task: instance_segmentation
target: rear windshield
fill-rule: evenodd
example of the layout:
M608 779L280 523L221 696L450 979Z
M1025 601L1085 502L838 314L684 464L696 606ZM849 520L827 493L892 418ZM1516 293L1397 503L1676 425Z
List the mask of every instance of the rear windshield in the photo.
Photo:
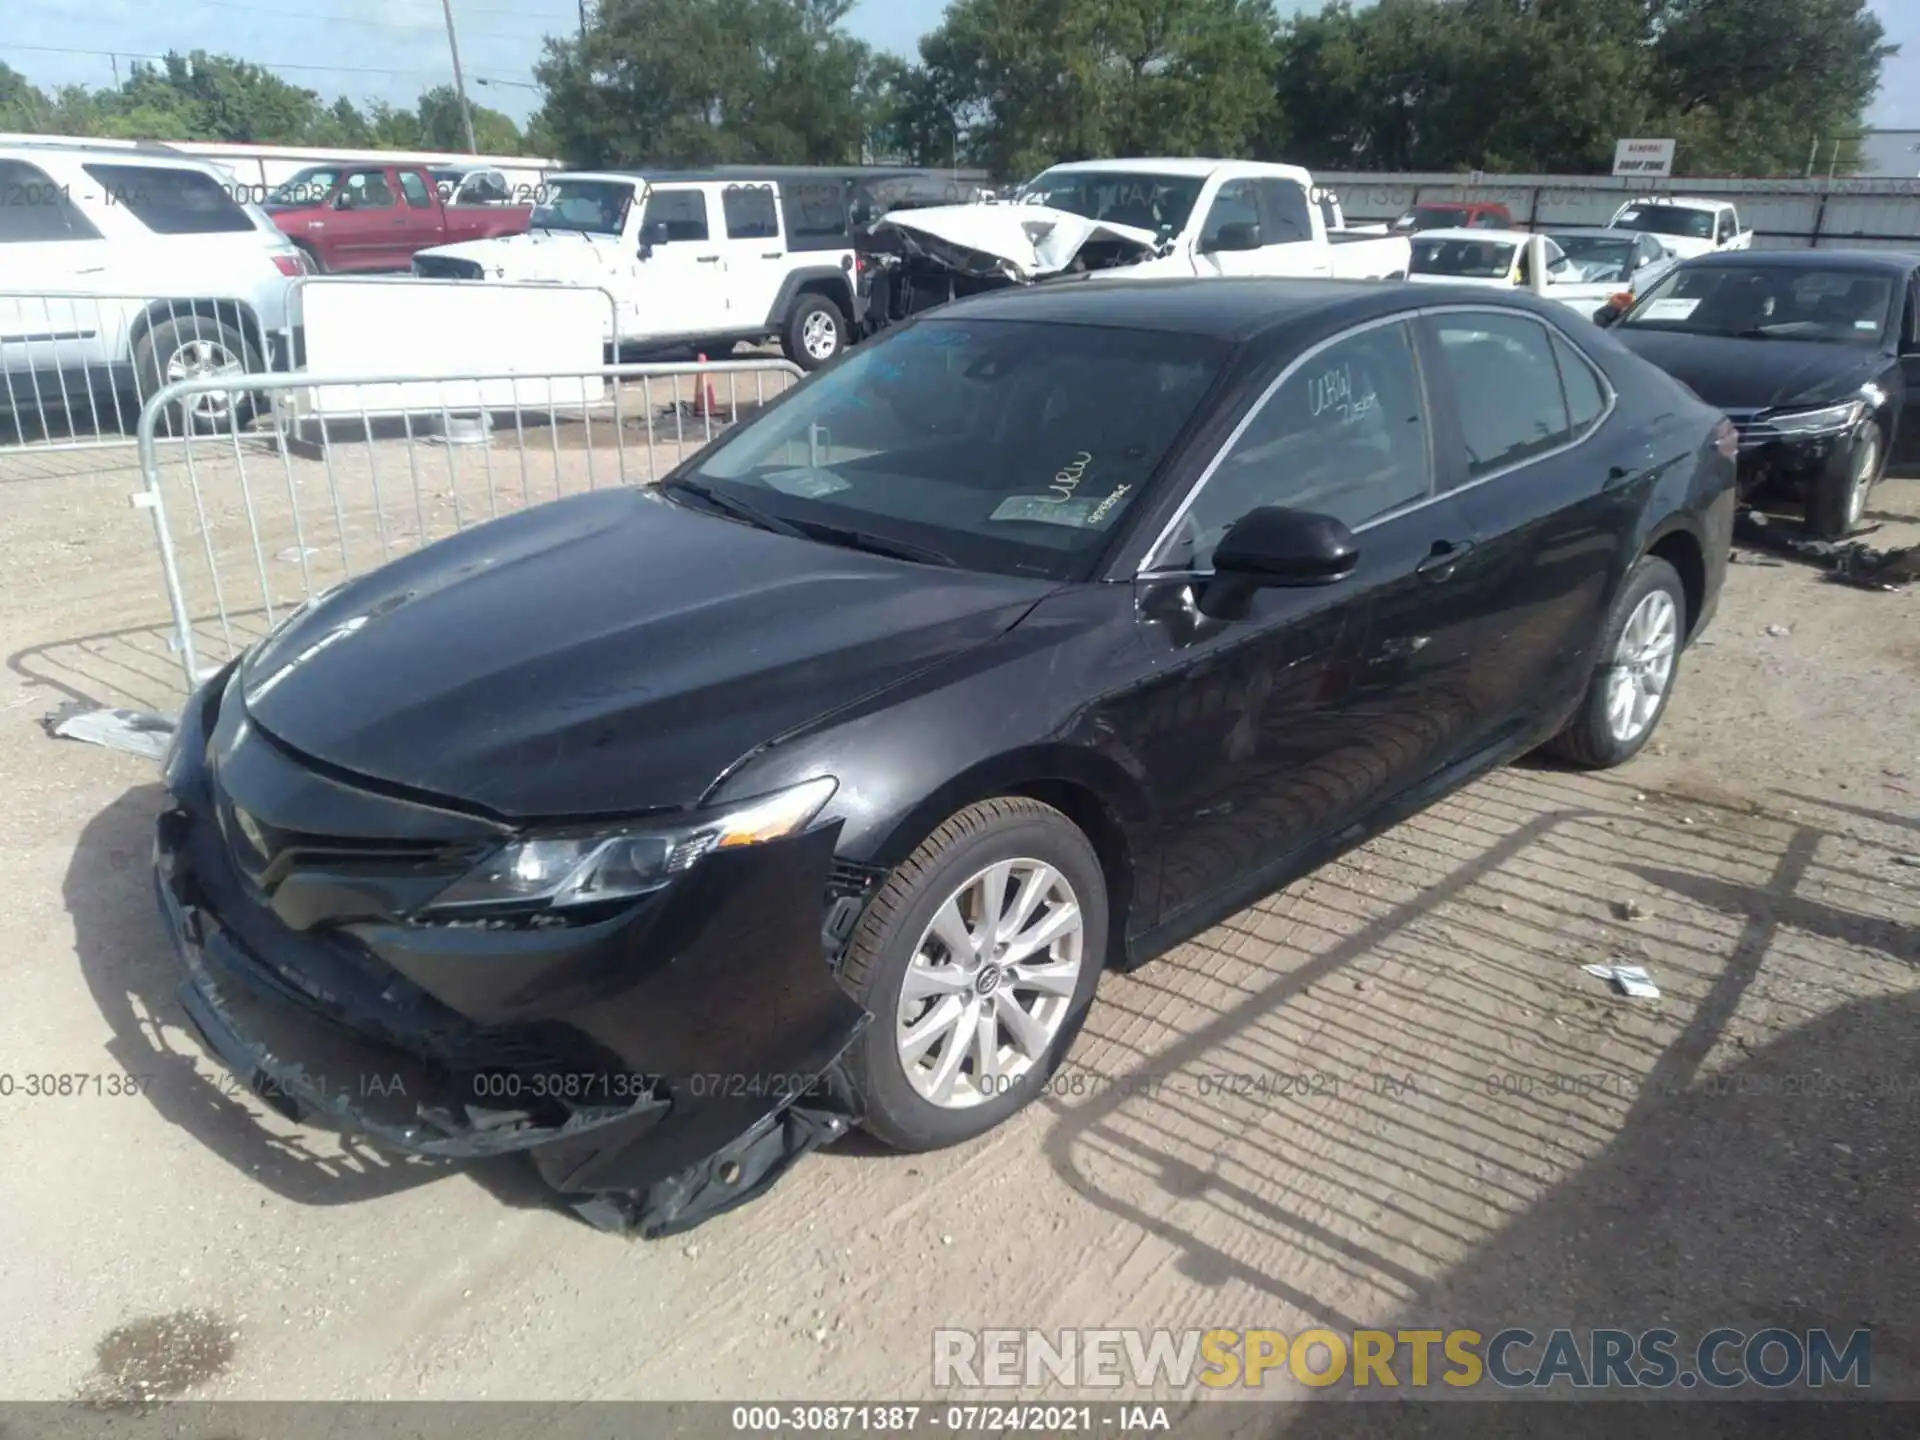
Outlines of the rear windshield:
M1398 222L1399 228L1417 231L1431 229L1464 227L1469 221L1469 211L1464 207L1440 206L1418 206L1403 215Z
M1580 279L1589 283L1609 283L1628 280L1633 272L1638 242L1630 238L1582 235L1557 235L1552 237L1559 245L1572 264Z
M1184 228L1202 187L1203 178L1138 173L1049 170L1028 183L1017 196L1021 201L1060 209L1098 221L1176 234Z
M1630 206L1621 212L1612 223L1613 228L1698 239L1713 239L1715 229L1715 212L1666 204Z
M1838 268L1813 270L1756 264L1681 267L1649 291L1622 320L1623 326L1760 339L1784 339L1868 346L1875 345L1893 318L1894 281L1887 275Z
M254 221L219 180L198 170L144 165L87 164L83 169L104 187L106 204L126 206L149 230L157 234L180 235L244 232L256 230Z
M870 343L761 417L741 425L700 461L692 479L788 521L842 527L937 551L964 568L1062 579L1085 579L1130 512L1144 503L1151 480L1232 353L1221 341L1182 334L1018 322L955 319L922 322Z
M1515 246L1510 243L1476 240L1450 239L1417 239L1412 244L1411 273L1473 278L1502 278L1508 275L1513 263Z

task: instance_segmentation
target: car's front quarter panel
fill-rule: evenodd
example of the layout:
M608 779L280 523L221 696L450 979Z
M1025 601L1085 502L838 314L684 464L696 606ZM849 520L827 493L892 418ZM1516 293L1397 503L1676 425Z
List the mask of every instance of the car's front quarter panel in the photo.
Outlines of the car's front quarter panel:
M862 706L762 749L731 771L708 804L763 794L823 773L840 782L821 819L841 822L840 860L881 870L897 865L945 818L975 800L1052 785L1066 785L1093 799L1116 829L1130 873L1120 879L1136 897L1149 885L1153 819L1140 763L1102 720L1098 698L1136 684L1151 663L1137 636L1131 585L1089 582L1056 590L1007 633Z

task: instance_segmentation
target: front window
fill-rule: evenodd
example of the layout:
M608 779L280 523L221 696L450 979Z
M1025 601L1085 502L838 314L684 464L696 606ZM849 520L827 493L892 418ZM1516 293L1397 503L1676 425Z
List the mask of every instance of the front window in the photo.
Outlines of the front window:
M781 525L866 537L870 547L922 552L965 568L1059 579L1086 579L1129 514L1145 503L1154 475L1223 369L1230 347L1213 339L1183 334L1018 322L955 319L922 321L858 350L757 419L746 421L678 478L712 490L719 501L760 511ZM668 482L667 492L689 504L707 503Z
M1836 267L1819 269L1716 264L1679 268L1647 292L1619 323L1630 327L1767 339L1775 338L1867 346L1876 345L1891 316L1895 286L1888 276Z
M281 206L314 206L324 202L343 172L339 167L316 166L304 168L269 192L267 204Z
M1502 279L1511 275L1516 248L1514 244L1480 240L1450 239L1420 239L1412 244L1411 273L1477 279Z
M1044 172L1021 189L1018 200L1063 210L1097 221L1170 234L1184 230L1203 185L1203 178L1106 171L1095 172L1057 169Z
M1604 236L1564 235L1553 237L1568 259L1570 274L1566 277L1588 283L1625 283L1638 266L1640 240Z
M634 192L631 185L613 181L558 179L546 183L543 201L533 209L530 223L532 228L617 236L623 232Z
M1715 231L1715 216L1713 212L1669 204L1644 204L1624 208L1612 223L1612 228L1703 240L1713 240Z

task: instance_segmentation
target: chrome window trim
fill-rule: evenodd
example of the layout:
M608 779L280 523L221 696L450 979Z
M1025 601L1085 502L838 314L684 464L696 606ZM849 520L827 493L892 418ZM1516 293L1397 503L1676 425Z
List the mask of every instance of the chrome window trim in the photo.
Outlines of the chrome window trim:
M1559 335L1596 377L1607 403L1588 431L1564 444L1471 478L1449 490L1437 491L1437 458L1434 454L1432 429L1429 423L1426 447L1430 493L1353 527L1356 535L1540 462L1562 455L1587 443L1604 428L1618 406L1618 393L1609 378L1559 322L1526 310L1464 303L1423 307L1366 321L1316 343L1287 365L1262 394L1222 444L1146 552L1146 558L1134 574L1137 580L1183 575L1209 575L1214 572L1154 564L1213 475L1280 386L1320 352L1351 337L1391 324L1409 324L1427 317L1453 315L1520 315ZM1415 343L1415 362L1424 379L1424 366Z

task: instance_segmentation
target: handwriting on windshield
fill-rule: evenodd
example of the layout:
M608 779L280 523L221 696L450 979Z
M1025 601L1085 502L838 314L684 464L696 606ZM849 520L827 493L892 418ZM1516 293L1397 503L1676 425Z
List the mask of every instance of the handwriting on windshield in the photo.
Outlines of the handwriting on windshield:
M1057 473L1050 484L1051 498L1057 502L1071 499L1093 460L1091 453L1082 451L1077 453L1073 459Z
M1331 413L1334 423L1343 423L1358 419L1377 404L1377 396L1370 393L1356 398L1349 366L1345 364L1308 378L1308 391L1311 414L1316 420Z

